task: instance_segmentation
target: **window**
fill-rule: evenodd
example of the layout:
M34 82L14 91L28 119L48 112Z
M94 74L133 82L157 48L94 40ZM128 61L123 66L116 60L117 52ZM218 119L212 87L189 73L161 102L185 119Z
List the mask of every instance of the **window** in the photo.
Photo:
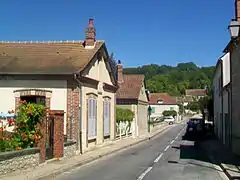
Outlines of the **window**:
M88 137L89 139L93 139L96 138L97 132L97 102L96 98L90 97L89 96L88 103Z
M174 107L170 107L170 110L174 110Z

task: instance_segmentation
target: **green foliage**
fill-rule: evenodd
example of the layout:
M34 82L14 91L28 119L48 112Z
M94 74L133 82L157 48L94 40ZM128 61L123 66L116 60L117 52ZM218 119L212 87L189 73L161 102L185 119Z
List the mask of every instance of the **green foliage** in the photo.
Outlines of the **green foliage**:
M183 114L184 107L183 104L180 103L178 104L179 108L179 114Z
M124 121L133 121L134 115L134 114L131 110L127 109L117 108L116 111L116 118L117 122Z
M174 110L165 110L165 112L164 110L162 114L165 116L173 116L173 117L177 116L177 112Z
M186 108L192 111L196 112L200 110L200 103L196 101L192 101L194 102L190 102L187 106Z
M38 125L41 121L45 115L45 106L38 104L30 103L26 103L26 101L21 101L18 110L16 118L15 127L16 125L14 132L10 134L6 134L4 133L8 133L2 129L2 133L0 136L0 151L5 151L18 150L26 148L34 147L38 143L42 136L38 127Z
M141 67L133 68L125 68L123 73L130 74L144 74L146 78L147 86L150 92L166 92L172 95L177 96L181 95L185 93L185 89L205 88L206 84L210 88L213 75L215 68L214 66L206 67L197 67L192 61L187 63L180 63L175 67L164 65L159 66L155 64L145 65Z

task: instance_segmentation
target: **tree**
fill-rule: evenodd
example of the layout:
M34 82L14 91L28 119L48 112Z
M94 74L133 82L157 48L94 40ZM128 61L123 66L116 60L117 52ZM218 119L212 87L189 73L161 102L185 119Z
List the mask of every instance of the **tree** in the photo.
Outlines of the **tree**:
M185 63L179 63L176 67L165 65L155 65L157 64L144 65L140 67L134 68L125 68L123 73L132 74L144 74L146 78L147 86L150 92L167 92L171 95L177 96L185 94L185 89L196 88L204 88L206 85L211 88L211 81L215 70L215 66L203 67L199 67L195 65L195 64L191 62Z
M174 110L165 110L165 112L164 110L162 114L165 116L173 116L173 117L177 116L177 112Z
M194 102L190 102L187 106L187 110L188 109L192 111L196 112L200 110L200 106L199 102L195 101L192 101Z

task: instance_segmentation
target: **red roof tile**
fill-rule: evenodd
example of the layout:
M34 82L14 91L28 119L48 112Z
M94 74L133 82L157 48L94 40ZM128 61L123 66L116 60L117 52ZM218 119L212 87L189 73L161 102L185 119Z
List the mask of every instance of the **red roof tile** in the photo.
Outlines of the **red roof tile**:
M137 75L139 74L134 75L130 74L128 75L124 74L123 77L124 82L117 85L119 85L119 89L117 91L117 99L138 99L141 88L144 81L144 75Z
M170 104L168 105L173 104L177 104L177 101L175 97L168 96L170 95L167 93L151 93L150 96L150 100L149 104L159 104L158 101L164 101L160 104Z
M205 96L207 93L208 92L204 89L186 89L185 92L186 95L191 96Z

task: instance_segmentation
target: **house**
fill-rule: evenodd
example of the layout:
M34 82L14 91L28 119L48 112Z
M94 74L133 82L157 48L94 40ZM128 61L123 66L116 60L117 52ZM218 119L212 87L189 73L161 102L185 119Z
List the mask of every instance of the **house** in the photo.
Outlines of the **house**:
M239 130L240 122L239 124L240 111L239 113L240 98L239 94L240 88L240 81L239 83L240 74L239 69L240 63L239 59L240 55L240 46L239 44L240 40L239 33L240 32L236 31L236 35L232 34L234 32L230 32L232 36L228 44L224 50L224 54L218 61L217 65L218 73L216 69L214 80L214 115L215 131L218 136L226 146L230 148L233 152L239 155L240 153L240 138L239 140L240 134ZM240 0L235 0L235 19L230 22L233 26L237 28L240 26ZM222 117L217 117L217 113L222 115ZM220 107L220 101L222 102Z
M198 100L202 97L206 96L207 95L207 91L204 89L187 89L185 90L185 94L186 100L187 98L189 102L190 100L190 102L194 100Z
M230 65L230 53L228 52L218 59L216 66L216 68L213 80L213 90L214 110L214 129L215 133L223 143L224 144L228 146L230 145L230 131L231 133L230 124L231 124L230 117Z
M136 74L123 74L123 67L120 61L119 60L117 67L118 74L117 75L119 89L117 91L117 98L116 96L117 107L128 109L132 110L134 113L134 119L133 123L134 127L134 133L133 131L134 136L137 136L146 133L148 129L148 103L149 99L148 92L146 88L146 84L144 75Z
M92 19L90 19L86 32L86 39L83 41L60 41L34 42L30 41L18 42L8 42L4 41L0 42L0 93L1 97L0 112L7 112L8 110L17 109L20 100L25 100L29 102L41 103L50 109L64 110L65 114L64 119L64 133L68 140L75 141L77 150L86 151L93 145L103 143L106 139L115 139L115 106L117 86L117 82L111 68L107 49L104 41L95 40L96 32Z
M151 117L160 117L164 115L162 113L167 110L175 110L177 113L178 115L179 111L179 106L178 106L176 97L172 97L167 93L151 93L150 98L149 104L151 107L152 108Z

